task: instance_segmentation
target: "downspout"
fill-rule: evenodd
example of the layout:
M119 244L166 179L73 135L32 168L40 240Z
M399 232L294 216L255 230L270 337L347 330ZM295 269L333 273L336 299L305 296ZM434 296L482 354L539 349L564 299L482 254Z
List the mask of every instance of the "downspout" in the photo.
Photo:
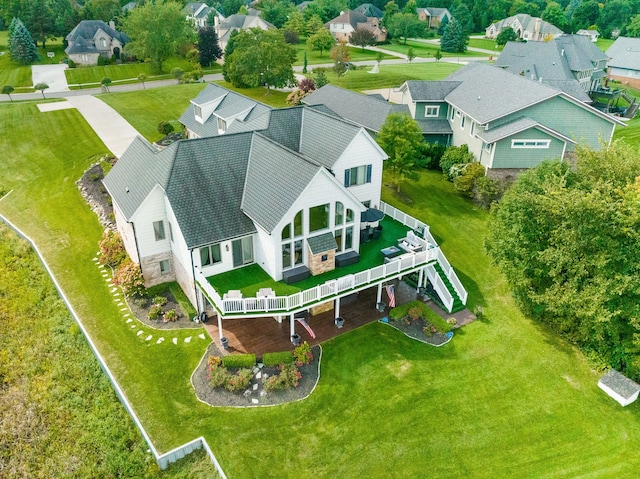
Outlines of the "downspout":
M195 267L193 259L193 249L190 249L190 257L192 269L192 276L194 283L194 297L196 300L197 313L197 317L200 318L200 313L201 315L202 311L200 311L200 303L198 300L198 296L196 283L195 272Z
M142 260L138 245L137 236L134 222L127 222L131 225L133 232L136 251L139 261L141 271L142 271L142 267L141 266Z

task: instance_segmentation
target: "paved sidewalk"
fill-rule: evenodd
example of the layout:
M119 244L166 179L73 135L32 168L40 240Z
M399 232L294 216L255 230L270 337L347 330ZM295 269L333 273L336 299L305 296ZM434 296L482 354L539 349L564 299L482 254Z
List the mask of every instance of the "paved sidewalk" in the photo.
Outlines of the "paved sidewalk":
M136 137L142 135L112 108L99 99L89 95L82 96L72 96L68 98L68 102L78 109L88 123L100 138L108 149L119 159L126 149Z

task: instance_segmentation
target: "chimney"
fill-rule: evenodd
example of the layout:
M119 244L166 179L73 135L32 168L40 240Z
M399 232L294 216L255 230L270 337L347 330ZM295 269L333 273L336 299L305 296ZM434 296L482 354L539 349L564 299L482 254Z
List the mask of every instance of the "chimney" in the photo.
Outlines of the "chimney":
M561 56L565 56L564 55L565 50L563 48L561 51Z
M115 24L113 20L110 20L109 23L109 27L115 30Z

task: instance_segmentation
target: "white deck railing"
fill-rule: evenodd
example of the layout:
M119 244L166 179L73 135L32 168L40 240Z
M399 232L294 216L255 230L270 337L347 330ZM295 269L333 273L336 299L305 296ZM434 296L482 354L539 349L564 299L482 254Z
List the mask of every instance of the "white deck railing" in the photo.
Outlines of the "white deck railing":
M466 290L463 286L454 270L449 263L444 255L440 249L438 249L437 261L443 270L453 287L456 292L462 303L466 305L468 294Z
M433 265L428 265L426 268L427 277L433 286L434 289L442 301L443 304L448 312L451 313L453 307L454 299L444 283L442 279L438 273Z
M418 269L437 259L439 248L435 247L428 250L416 253L408 253L397 257L385 264L354 274L350 274L324 283L291 295L261 298L256 297L223 299L220 295L211 285L201 271L196 268L196 280L202 290L214 304L217 310L224 315L269 313L274 314L283 314L332 297L336 297L348 292L376 282Z

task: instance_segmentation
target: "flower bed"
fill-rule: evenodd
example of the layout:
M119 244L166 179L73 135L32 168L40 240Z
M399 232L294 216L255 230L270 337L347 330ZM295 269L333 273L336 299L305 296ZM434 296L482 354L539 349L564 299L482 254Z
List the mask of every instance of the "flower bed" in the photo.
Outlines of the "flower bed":
M406 335L414 339L436 346L440 346L448 342L454 334L450 331L455 325L454 321L448 322L440 317L423 303L419 301L415 301L393 309L390 312L387 324L392 326L401 331Z

